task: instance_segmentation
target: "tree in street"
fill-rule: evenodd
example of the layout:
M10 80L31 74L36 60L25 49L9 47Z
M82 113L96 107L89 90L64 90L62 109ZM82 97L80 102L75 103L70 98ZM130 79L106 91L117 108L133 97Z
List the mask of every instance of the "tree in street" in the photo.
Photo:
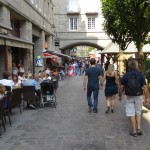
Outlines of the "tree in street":
M150 31L150 1L148 0L101 0L102 2L102 12L105 20L104 23L104 29L113 42L115 42L119 45L122 50L125 50L129 44L133 41L135 44L137 48L138 52L137 58L143 58L142 48L144 44L150 43L150 37L149 39L148 34Z

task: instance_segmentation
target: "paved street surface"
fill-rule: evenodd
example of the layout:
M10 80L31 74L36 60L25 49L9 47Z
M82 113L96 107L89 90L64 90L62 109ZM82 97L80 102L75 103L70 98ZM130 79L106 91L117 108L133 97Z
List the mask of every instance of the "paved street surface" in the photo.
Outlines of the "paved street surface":
M22 115L19 113L19 109L14 110L12 116L12 127L7 126L7 130L4 134L2 127L1 129L2 133L2 137L0 140L0 150L150 150L150 112L144 108L143 112L143 121L142 125L143 127L144 135L140 137L131 137L128 132L129 132L129 124L128 120L125 116L124 108L123 103L118 102L116 97L116 108L114 114L105 115L106 104L104 95L103 91L100 91L99 106L99 114L88 113L88 108L87 106L85 93L82 92L82 77L75 77L73 78L68 78L63 81L60 81L60 85L57 94L57 101L58 103L57 108L52 108L48 107L35 110L25 110Z

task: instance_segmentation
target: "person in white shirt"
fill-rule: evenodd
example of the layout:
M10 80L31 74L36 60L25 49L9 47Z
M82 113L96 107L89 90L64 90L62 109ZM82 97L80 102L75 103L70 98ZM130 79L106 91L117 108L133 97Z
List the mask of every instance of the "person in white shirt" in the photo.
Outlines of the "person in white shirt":
M12 74L14 75L18 75L18 70L19 72L18 68L17 68L15 63L13 63Z
M21 85L24 81L25 79L26 81L25 74L23 73L19 73L18 79L21 81Z
M3 75L3 79L0 80L0 83L4 85L5 86L10 86L12 90L13 85L13 81L11 80L9 80L9 73L8 72L4 72Z
M13 80L12 78L13 84L13 88L21 88L21 81L19 80L17 75L13 75Z
M44 80L51 80L51 76L48 74L46 74L45 78L42 79Z
M24 73L25 72L23 64L20 64L19 71L20 73Z
M45 73L50 75L51 73L51 71L49 67L48 66L45 72Z

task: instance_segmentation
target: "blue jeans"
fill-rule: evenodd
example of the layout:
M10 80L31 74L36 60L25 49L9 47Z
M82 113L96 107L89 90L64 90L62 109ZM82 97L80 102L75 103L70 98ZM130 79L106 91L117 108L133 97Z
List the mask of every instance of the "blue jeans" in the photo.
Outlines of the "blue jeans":
M94 109L92 110L97 111L98 100L99 88L93 89L89 89L88 87L87 92L87 99L89 108L94 106ZM93 105L91 96L92 94L93 92L94 100L94 105Z

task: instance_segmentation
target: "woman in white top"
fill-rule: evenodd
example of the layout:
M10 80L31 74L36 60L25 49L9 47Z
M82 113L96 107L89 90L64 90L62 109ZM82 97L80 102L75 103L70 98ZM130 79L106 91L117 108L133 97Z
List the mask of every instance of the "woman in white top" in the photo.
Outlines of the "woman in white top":
M19 70L17 69L19 68L17 68L15 63L13 63L12 72L13 75L17 75Z
M21 63L19 69L20 74L21 73L24 73L25 72L24 67Z
M19 80L17 75L13 75L13 80L12 78L13 82L13 88L21 88L21 81Z
M42 79L45 80L51 80L51 76L49 74L45 74L47 75Z

